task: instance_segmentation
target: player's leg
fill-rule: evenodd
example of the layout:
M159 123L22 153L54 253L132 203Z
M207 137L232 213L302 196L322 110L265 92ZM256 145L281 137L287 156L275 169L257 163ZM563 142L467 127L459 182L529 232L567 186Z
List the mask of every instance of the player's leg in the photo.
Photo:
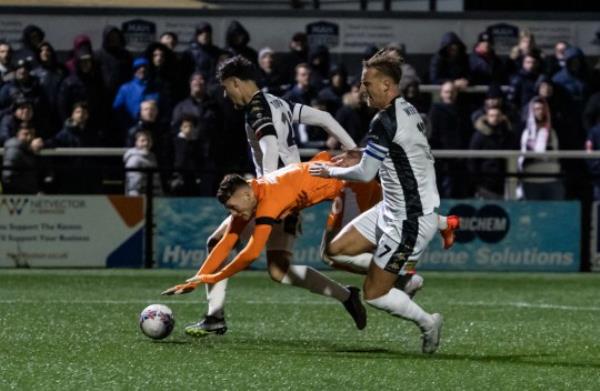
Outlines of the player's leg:
M187 325L184 330L188 335L195 336L205 336L209 334L224 334L227 330L227 328L224 311L224 307L226 295L226 291L228 280L224 279L215 284L207 284L205 285L208 308L204 316L198 322ZM225 234L231 220L231 216L228 216L209 237L207 241L207 254L211 252L214 247ZM226 259L220 267L224 267L230 259Z
M356 272L364 274L368 271L372 256L372 252L376 245L375 230L378 213L378 208L375 206L362 213L353 219L350 223L343 227L339 233L330 241L323 246L323 258L330 264L337 266L351 269Z
M288 224L288 230L283 224L274 227L267 246L267 261L269 274L274 281L287 285L299 287L320 295L334 298L343 303L352 316L358 328L362 330L366 325L366 311L360 302L359 289L352 287L346 287L329 278L312 267L292 264L292 251L296 232L292 232Z
M386 235L382 235L378 243L378 247L364 283L364 298L367 303L376 308L387 312L394 316L400 317L415 322L423 333L423 353L433 353L438 347L443 318L438 314L430 314L424 310L403 291L395 287L399 275L407 272L404 266L408 257L414 264L437 230L437 215L433 214L423 218L405 221L402 228L402 237L399 243Z
M358 329L363 329L366 325L366 311L360 300L360 290L355 287L346 287L333 280L311 267L304 265L295 265L291 263L292 255L289 251L267 251L268 272L273 280L285 285L290 285L305 289L317 294L333 298L341 302L352 317Z
M377 244L376 232L378 213L378 208L374 207L357 216L340 231L330 242L322 244L322 256L325 261L333 267L344 270L349 270L356 273L363 274L367 274L371 262L373 257L373 252ZM409 295L411 298L422 288L424 281L423 277L415 273L411 273L399 277L395 286ZM361 252L366 248L368 252Z

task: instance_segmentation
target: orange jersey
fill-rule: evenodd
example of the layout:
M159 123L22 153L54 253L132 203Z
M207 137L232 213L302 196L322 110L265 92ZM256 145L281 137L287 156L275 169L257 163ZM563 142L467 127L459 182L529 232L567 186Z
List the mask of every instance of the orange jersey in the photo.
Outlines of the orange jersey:
M295 163L255 180L251 180L250 184L258 200L255 216L257 222L267 219L280 220L290 214L317 204L325 200L333 200L343 188L344 182L340 180L329 178L322 178L313 176L308 172L310 163Z
M290 214L319 203L325 200L332 200L343 190L344 182L339 179L314 177L309 172L310 163L295 163L264 176L259 179L250 180L249 183L257 199L257 204L255 214L255 229L246 247L236 256L234 260L218 273L214 273L220 266L234 247L242 231L247 224L241 217L233 218L227 232L211 252L197 274L204 283L215 283L232 275L244 269L258 257L265 246L272 229L272 225L277 223ZM319 159L329 160L330 155L321 153L312 160Z

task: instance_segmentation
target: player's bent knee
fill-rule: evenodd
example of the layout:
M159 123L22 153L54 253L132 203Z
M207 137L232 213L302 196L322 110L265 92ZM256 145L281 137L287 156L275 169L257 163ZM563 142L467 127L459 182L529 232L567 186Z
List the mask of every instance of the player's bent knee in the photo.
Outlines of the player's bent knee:
M290 259L291 255L286 252L274 251L267 253L267 269L270 276L273 281L277 282L281 282L287 273L290 265Z

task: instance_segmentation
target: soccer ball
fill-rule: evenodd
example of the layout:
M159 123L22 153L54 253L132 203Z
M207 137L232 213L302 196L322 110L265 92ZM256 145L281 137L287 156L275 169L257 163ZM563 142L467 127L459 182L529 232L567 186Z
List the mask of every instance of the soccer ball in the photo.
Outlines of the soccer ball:
M157 304L152 304L145 308L141 313L139 322L142 332L147 336L153 339L165 339L172 331L175 324L175 320L171 309L165 305Z

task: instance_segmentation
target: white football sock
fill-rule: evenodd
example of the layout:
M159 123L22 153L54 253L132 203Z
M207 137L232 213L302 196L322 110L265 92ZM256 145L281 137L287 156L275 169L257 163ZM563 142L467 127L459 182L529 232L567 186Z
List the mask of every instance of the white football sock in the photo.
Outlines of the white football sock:
M208 307L207 316L215 316L219 318L225 317L223 312L226 295L226 290L228 278L220 281L215 284L206 284L206 294L208 303Z
M447 217L448 216L438 215L438 230L444 230L448 228Z
M354 256L340 254L340 255L329 256L325 255L325 258L330 262L339 264L350 267L358 272L365 273L368 271L373 255L372 253L361 253L363 254L353 255Z
M342 302L346 301L350 295L350 291L346 288L335 281L330 279L316 270L310 267L302 265L290 265L287 272L284 276L281 281L282 284L291 285L303 288L320 295L332 297Z
M433 322L432 316L426 312L418 305L410 299L408 295L404 292L393 287L388 293L378 298L365 301L370 305L394 315L414 322L421 327L424 328L430 327Z

